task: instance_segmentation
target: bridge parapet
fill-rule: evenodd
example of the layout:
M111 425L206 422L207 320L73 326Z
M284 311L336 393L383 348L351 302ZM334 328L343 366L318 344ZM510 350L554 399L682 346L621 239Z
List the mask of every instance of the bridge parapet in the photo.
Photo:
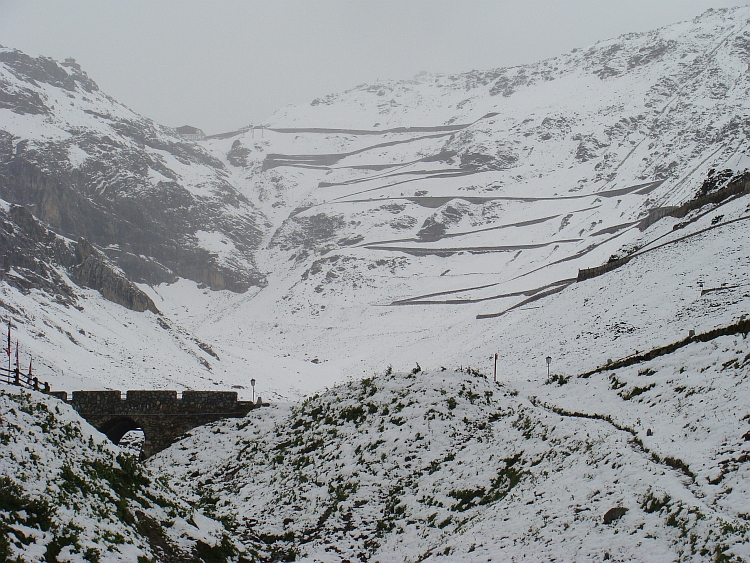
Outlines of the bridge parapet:
M166 413L179 413L184 412L181 401L178 399L176 391L168 390L128 390L126 395L119 407L123 413L149 413L153 414Z
M84 409L87 412L109 412L121 402L121 391L74 391L72 394L72 406L81 413Z
M162 403L169 404L178 401L177 395L177 391L171 390L128 390L125 397L125 401L132 404L147 404Z
M191 412L210 412L214 410L223 411L236 409L238 405L237 392L229 391L184 391L182 394L182 407Z

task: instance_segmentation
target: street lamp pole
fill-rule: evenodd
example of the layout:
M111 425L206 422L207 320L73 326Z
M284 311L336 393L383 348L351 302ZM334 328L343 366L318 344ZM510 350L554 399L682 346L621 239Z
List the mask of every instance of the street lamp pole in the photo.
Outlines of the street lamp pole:
M550 365L552 360L553 359L549 356L546 357L547 370L548 374L547 381L549 381L550 377Z
M253 404L255 401L255 386L256 382L255 378L252 378L250 384L251 382L252 392L252 398Z

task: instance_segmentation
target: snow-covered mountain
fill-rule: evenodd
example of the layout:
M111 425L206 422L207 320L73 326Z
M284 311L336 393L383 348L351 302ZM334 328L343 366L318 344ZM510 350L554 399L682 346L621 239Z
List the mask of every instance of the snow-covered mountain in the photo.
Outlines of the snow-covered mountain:
M48 59L29 57L17 51L2 48L0 55L3 102L2 169L3 199L29 208L37 217L64 236L83 237L97 245L135 281L155 284L174 281L178 276L205 283L214 289L244 290L251 285L262 284L262 277L253 267L252 254L262 227L263 216L229 184L223 165L194 144L185 142L174 132L136 114L100 92L95 83L74 66L63 67ZM222 233L233 242L232 250L218 257L207 241Z
M578 272L640 249L671 230L670 208L692 199L709 176L713 190L747 167L749 8L709 11L694 20L647 33L627 35L533 65L457 75L421 75L410 81L376 83L279 111L261 128L248 128L192 143L106 97L82 71L4 48L0 54L2 78L0 193L8 210L22 206L71 249L92 248L68 260L36 257L65 282L78 305L29 279L29 265L5 260L4 302L18 328L22 346L45 366L44 376L60 387L183 386L243 386L255 374L267 396L298 397L326 385L381 369L385 356L400 370L419 360L425 367L483 363L494 351L509 350L505 368L518 377L550 352L557 359L575 351L533 336L533 356L510 354L508 335L542 331L547 318L528 320L518 306L532 296L571 291ZM154 312L132 314L116 304L135 301ZM104 279L117 280L118 291L103 290ZM587 320L568 311L565 324ZM16 245L11 237L3 245L7 256ZM694 263L690 272L706 277Z
M748 390L748 310L750 303L750 182L747 135L750 127L750 7L706 12L695 20L602 42L534 65L457 75L420 75L409 81L373 83L277 112L264 125L190 142L104 96L83 71L0 48L0 237L3 265L0 299L23 351L34 356L35 373L58 388L235 388L248 399L250 377L274 407L201 429L147 462L183 499L217 519L261 559L326 561L521 560L748 560L750 405ZM18 411L26 399L5 395L1 416ZM91 519L80 536L91 542L104 529ZM3 472L24 464L3 450ZM17 509L13 526L30 526ZM105 463L121 468L113 448ZM491 382L496 352L498 384ZM54 471L40 482L58 483Z
M707 12L698 18L648 33L627 35L533 65L451 76L421 75L410 81L367 85L275 113L262 130L253 129L202 143L232 170L237 184L274 224L255 255L270 283L251 300L240 300L205 325L206 334L241 348L265 347L294 358L320 361L332 374L365 375L382 368L384 356L398 369L409 369L415 360L424 366L485 365L492 352L501 351L507 371L525 379L533 364L538 375L546 353L558 358L576 355L575 364L560 366L577 372L584 343L558 345L559 338L539 338L548 325L553 334L588 323L585 310L566 310L558 320L543 300L496 318L532 297L558 290L570 295L579 270L604 264L613 256L621 258L655 240L668 240L676 218L657 220L673 207L693 198L710 175L706 190L722 186L730 176L711 171L746 169L747 127L750 122L748 56L750 8ZM692 260L689 272L708 283L725 281L700 270L715 265ZM662 297L676 315L683 297L670 293ZM699 229L722 212L680 230L680 235ZM725 220L746 214L745 205L738 203ZM622 343L620 334L601 331L609 343ZM247 328L225 335L226 323ZM654 335L635 331L633 337L650 339ZM515 353L526 337L531 344ZM650 291L632 298L650 299Z

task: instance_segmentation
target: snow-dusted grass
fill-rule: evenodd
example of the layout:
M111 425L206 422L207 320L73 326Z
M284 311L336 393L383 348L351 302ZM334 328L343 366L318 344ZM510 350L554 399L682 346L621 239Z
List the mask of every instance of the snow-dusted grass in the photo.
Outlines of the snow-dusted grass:
M237 560L238 550L222 525L205 517L177 498L160 477L142 466L135 457L122 452L102 435L80 419L69 405L38 393L2 385L0 391L0 560L12 562L116 562L129 563L196 556L199 561Z
M572 377L561 384L530 388L522 383L518 387L535 394L539 403L561 411L604 416L620 427L627 428L642 443L642 447L660 459L670 459L693 481L688 488L705 503L738 518L750 519L750 489L747 484L750 422L750 401L746 395L750 383L750 341L746 333L719 337L708 342L694 342L665 356L623 368L604 371L585 378Z
M265 556L318 561L421 561L425 560L508 561L525 557L536 560L695 561L724 557L746 560L749 535L746 480L741 433L748 430L748 365L740 365L747 346L740 335L701 345L713 354L698 361L694 350L682 350L659 360L665 374L651 374L647 365L638 379L660 382L644 391L620 373L577 379L556 378L550 386L513 388L492 382L474 369L390 374L342 385L312 397L295 406L256 411L242 421L228 421L193 431L192 436L148 461L151 469L170 473L172 486L217 517L231 519L239 538L265 543ZM698 393L705 397L705 377L693 371L704 363L717 373L725 363L725 382L711 394L711 426L683 439L683 427L706 425L706 405L682 398ZM721 399L730 388L735 400L724 409ZM672 411L679 402L679 416Z

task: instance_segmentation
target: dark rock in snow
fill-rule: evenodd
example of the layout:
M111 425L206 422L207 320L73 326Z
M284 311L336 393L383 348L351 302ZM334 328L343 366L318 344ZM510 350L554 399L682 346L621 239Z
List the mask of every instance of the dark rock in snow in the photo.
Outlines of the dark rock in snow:
M615 521L619 519L627 513L628 509L624 507L613 507L604 514L603 520L604 524L610 524Z

